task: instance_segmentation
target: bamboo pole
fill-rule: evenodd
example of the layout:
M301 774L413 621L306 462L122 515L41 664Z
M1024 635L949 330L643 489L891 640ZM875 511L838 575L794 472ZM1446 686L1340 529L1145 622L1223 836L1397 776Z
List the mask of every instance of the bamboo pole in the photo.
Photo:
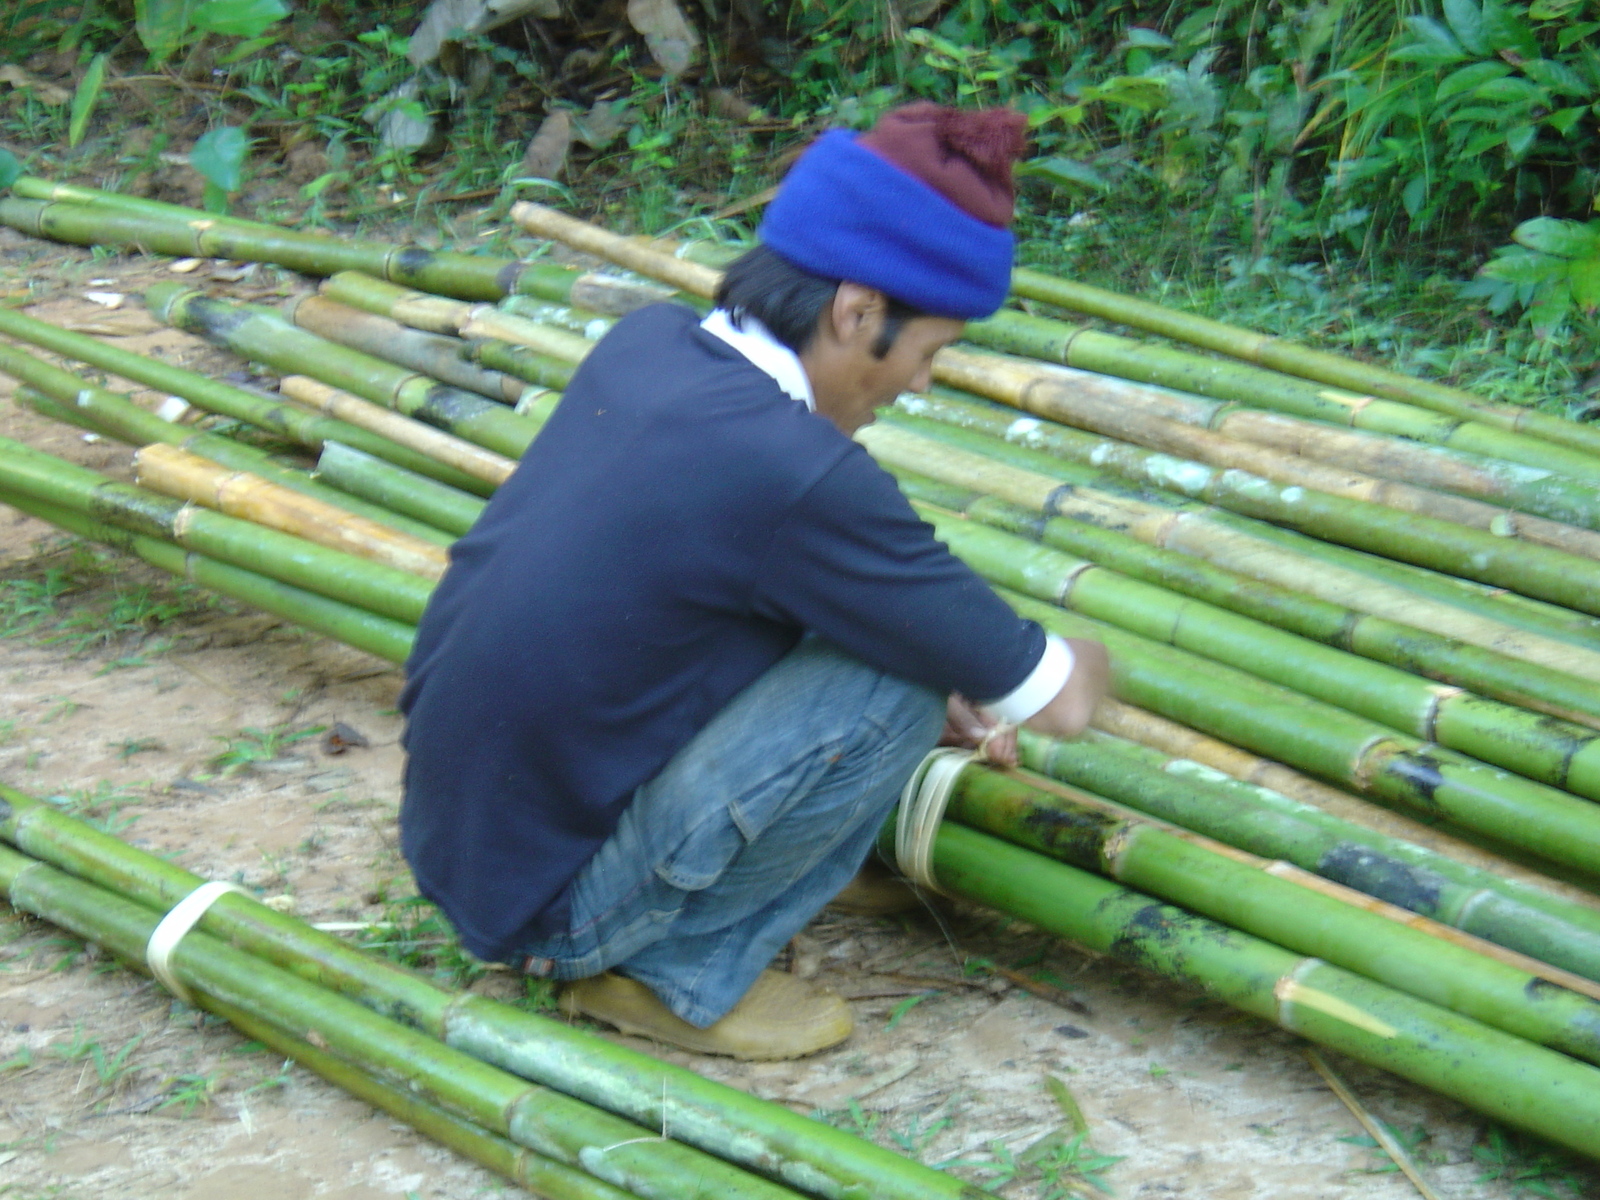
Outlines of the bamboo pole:
M206 555L413 625L420 618L432 586L412 573L345 554L251 522L197 508L137 486L112 482L99 473L0 437L0 487L116 525L133 533L169 540Z
M1065 472L1043 473L1057 464L1036 452L1015 450L1012 461L1002 461L956 442L954 427L914 427L884 420L860 430L855 438L889 469L919 473L956 487L973 490L1048 517L1062 517L1121 532L1148 544L1186 554L1247 577L1449 637L1594 682L1600 682L1600 654L1543 634L1535 634L1375 580L1358 572L1315 561L1214 520L1212 514L1169 508L1076 483L1062 483ZM1033 462L1032 468L1015 466L1016 460ZM1075 478L1094 478L1085 471Z
M646 1128L494 1068L338 994L302 980L197 929L180 940L170 960L175 975L195 992L202 1007L214 999L274 1026L327 1044L329 1051L494 1134L649 1200L793 1200L795 1193ZM0 847L0 883L13 905L96 942L127 964L139 965L161 914L8 848Z
M1489 532L1499 539L1513 538L1595 559L1600 558L1600 533L1476 500L1392 481L1281 452L1129 406L1119 398L1099 396L1088 373L1079 372L1085 381L1039 379L1028 362L952 349L944 351L945 381L983 387L985 395L1047 419L1028 428L1007 415L943 396L902 400L902 408L929 417L949 408L961 411L967 425L1003 438L1012 430L1018 443L1110 469L1135 482L1149 482L1253 516L1260 503L1247 489L1261 490L1262 485L1240 474L1322 494L1303 498L1316 512L1300 512L1300 522L1317 521L1315 532L1327 527L1328 511L1348 514L1340 541L1358 545L1376 535L1351 534L1350 527L1374 527L1393 518L1366 504ZM1171 464L1167 455L1215 469L1209 475ZM1424 520L1420 527L1437 535L1440 528ZM1084 436L1076 429L1102 435L1099 439ZM1322 496L1337 497L1354 504L1326 500Z
M523 382L498 371L486 369L465 359L465 345L459 338L412 329L396 321L339 303L321 295L312 294L293 298L284 305L285 315L300 327L329 340L422 373L437 380L513 406L527 390Z
M493 487L503 483L515 469L516 461L354 395L306 376L289 374L279 381L280 392L294 401L359 427L379 433L397 444L404 445ZM363 448L341 441L344 446L358 450Z
M1600 976L1600 914L1594 894L1543 876L1406 818L1309 780L1323 794L1299 786L1295 797L1251 779L1267 762L1149 714L1114 703L1124 713L1108 722L1097 712L1097 727L1080 741L1064 742L1024 732L1018 735L1022 764L1031 770L1130 806L1138 811L1267 859L1283 860L1335 882L1591 979ZM1140 735L1166 743L1162 748L1128 739ZM1270 773L1278 783L1288 769L1277 766ZM1123 729L1123 736L1101 731L1103 724ZM1151 724L1172 728L1151 736Z
M184 450L158 443L141 449L135 456L136 481L143 487L268 528L287 533L430 580L441 578L448 565L448 554L439 547L397 532L388 526L360 518L246 472L230 471ZM183 509L179 519L180 532L193 513L192 507Z
M466 353L471 360L540 387L563 390L569 385L575 368L569 363L525 345L520 345L495 338L478 338L467 343Z
M466 302L405 288L357 271L340 271L321 281L318 286L319 293L332 301L375 315L389 318L407 327L441 335L456 336L474 306Z
M918 502L914 507L955 554L992 582L1234 668L1529 778L1600 801L1600 733L1444 685L1124 576L1089 562Z
M560 241L576 249L605 258L617 264L664 282L684 292L706 298L713 298L722 272L659 251L566 215L546 206L520 201L510 209L511 219L525 231L539 237Z
M90 518L77 511L35 499L0 485L0 501L67 531L127 552L168 573L396 664L406 661L415 635L415 627L293 585L153 538L131 533Z
M1308 954L1504 1031L1594 1063L1600 1055L1600 985L1278 861L1267 860L1197 834L1170 826L1097 796L1024 773L1000 773L970 766L961 773L951 798L948 818L1112 879L1292 951Z
M481 305L473 308L460 328L460 336L470 340L492 339L526 347L556 360L574 364L581 362L593 348L594 342L583 336L508 313L488 305Z
M839 1130L560 1021L540 1017L478 995L449 992L422 977L358 951L300 921L237 895L224 895L206 911L197 927L241 950L386 1013L394 1013L452 1047L654 1129L669 1128L677 1138L826 1200L853 1200L864 1195L889 1200L980 1200L986 1193ZM163 912L201 884L199 877L69 817L45 803L0 785L0 837L25 853Z
M465 534L482 514L485 502L473 496L450 489L336 442L327 442L318 461L317 477L344 491L398 512L403 512L457 535Z
M1390 1071L1502 1120L1592 1157L1600 1141L1600 1074L1592 1067L1317 960L1304 957L1104 879L948 821L939 829L934 848L935 873L942 889L1011 914L1056 935L1174 981L1201 988L1212 997L1361 1061Z
M1519 406L1490 402L1468 391L1391 370L1142 300L1025 268L1013 271L1013 294L1162 335L1284 373L1357 392L1401 401L1446 414L1536 436L1593 454L1600 453L1600 430Z
M509 457L519 458L537 432L538 425L499 404L467 391L437 383L426 376L336 344L296 327L274 311L220 302L178 283L152 286L145 299L158 318L219 343L241 355L267 364L283 373L304 374L414 417Z
M498 307L506 313L573 333L592 341L598 341L616 324L616 318L585 309L544 300L532 296L512 295L502 300Z

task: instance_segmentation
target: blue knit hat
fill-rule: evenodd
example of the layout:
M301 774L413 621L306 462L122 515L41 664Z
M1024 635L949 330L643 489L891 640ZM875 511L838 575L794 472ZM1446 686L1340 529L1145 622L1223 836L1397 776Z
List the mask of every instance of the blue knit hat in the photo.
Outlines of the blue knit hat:
M1013 201L1011 162L1022 153L1024 118L1010 110L962 111L924 103L893 110L866 136L838 130L825 133L799 158L768 207L757 235L784 259L814 275L864 284L930 314L967 320L988 316L1001 306L1009 290L1014 244L1009 228Z

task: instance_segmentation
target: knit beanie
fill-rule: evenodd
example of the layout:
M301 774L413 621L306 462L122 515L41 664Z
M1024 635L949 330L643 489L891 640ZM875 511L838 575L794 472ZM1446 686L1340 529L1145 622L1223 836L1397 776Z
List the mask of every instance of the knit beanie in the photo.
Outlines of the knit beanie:
M1006 109L960 110L922 101L890 111L865 135L838 130L823 134L801 156L768 206L758 236L784 259L810 274L864 284L927 313L961 319L985 318L1001 306L1009 289L1014 243L1009 228L1014 212L1013 162L1025 151L1024 116Z

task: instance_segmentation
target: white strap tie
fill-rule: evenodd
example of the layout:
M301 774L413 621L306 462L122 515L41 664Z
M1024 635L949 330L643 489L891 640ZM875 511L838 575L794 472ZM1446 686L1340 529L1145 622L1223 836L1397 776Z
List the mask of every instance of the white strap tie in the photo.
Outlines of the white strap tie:
M172 972L170 959L178 944L202 918L211 905L223 895L232 892L249 895L246 889L227 881L210 881L200 885L171 908L152 932L147 942L146 963L152 975L171 993L186 1004L194 1005L192 993Z
M910 776L902 792L895 831L895 854L898 870L916 885L943 894L935 879L932 866L933 844L960 772L976 757L970 750L942 747L930 751Z

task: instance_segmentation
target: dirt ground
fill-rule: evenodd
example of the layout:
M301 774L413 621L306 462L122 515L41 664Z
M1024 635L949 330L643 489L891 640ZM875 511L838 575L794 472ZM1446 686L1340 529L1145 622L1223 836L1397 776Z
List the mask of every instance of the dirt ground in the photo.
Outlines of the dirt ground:
M1300 1040L1160 979L1077 950L994 914L957 907L907 920L820 915L796 946L792 965L850 998L859 1029L843 1047L802 1062L752 1065L663 1051L708 1076L829 1119L931 1161L989 1162L974 1178L1063 1124L1045 1077L1065 1082L1087 1116L1095 1151L1120 1159L1102 1175L1116 1196L1202 1200L1401 1200L1416 1192L1361 1143L1359 1126L1308 1065ZM395 844L400 771L399 669L259 614L228 606L205 607L190 593L184 610L156 628L79 650L35 632L0 639L0 780L106 822L132 842L207 877L237 880L314 921L374 921L411 889ZM0 907L0 1195L9 1200L168 1197L174 1200L468 1198L517 1190L168 997L157 986L43 923ZM242 364L173 331L154 331L131 293L166 272L163 262L91 257L0 234L0 295L39 302L32 311L220 375ZM1496 1157L1483 1121L1462 1106L1350 1061L1335 1062L1366 1105L1406 1136L1419 1130L1418 1159L1444 1200L1500 1200L1520 1194L1515 1181L1553 1183L1559 1171L1531 1157ZM0 380L0 434L125 478L131 451L45 421L11 402L9 383ZM51 528L0 505L0 588L73 563ZM155 571L117 561L64 600L62 612L85 611L143 583L175 595ZM314 739L276 745L246 731L296 731L339 721L371 743L330 758ZM1011 978L963 974L967 955L1012 968ZM491 973L474 986L504 996L520 991L508 973ZM1567 1170L1572 1193L1600 1197L1600 1179ZM1005 1196L1044 1197L1035 1177L1003 1186ZM83 299L91 291L129 294L118 309ZM242 283L269 294L278 284L266 271ZM1037 995L1013 981L1041 979Z

